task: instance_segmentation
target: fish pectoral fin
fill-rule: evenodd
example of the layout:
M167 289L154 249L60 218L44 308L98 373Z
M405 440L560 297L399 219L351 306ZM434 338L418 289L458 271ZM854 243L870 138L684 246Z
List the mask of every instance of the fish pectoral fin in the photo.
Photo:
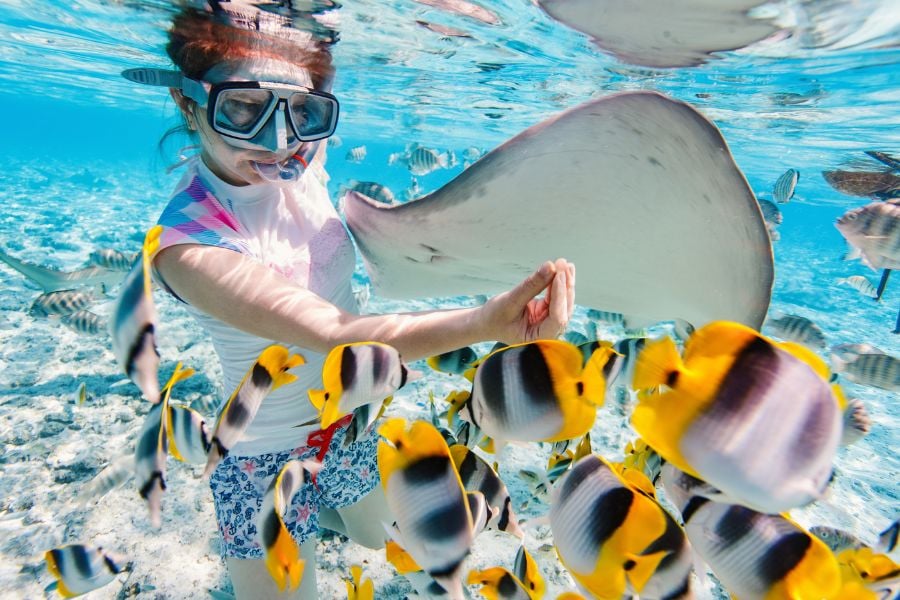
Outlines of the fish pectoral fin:
M662 560L669 552L665 551L661 551L647 555L638 555L634 554L626 555L627 559L625 565L626 576L632 586L636 592L640 593L652 575L654 574Z

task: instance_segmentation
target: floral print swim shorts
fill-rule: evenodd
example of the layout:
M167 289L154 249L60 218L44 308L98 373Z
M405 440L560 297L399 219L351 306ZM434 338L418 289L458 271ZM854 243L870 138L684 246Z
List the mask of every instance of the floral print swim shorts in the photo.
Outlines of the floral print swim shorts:
M328 446L322 468L314 482L308 481L298 490L285 512L284 522L295 541L300 544L318 531L318 512L320 504L336 510L357 502L379 484L376 453L378 436L374 431L346 447L342 446L349 418L340 421L327 430L315 432L310 435L306 445L287 451L251 456L228 456L217 466L210 479L219 531L221 536L224 556L246 559L263 559L263 552L258 542L257 515L271 481L288 460L316 459L325 442Z

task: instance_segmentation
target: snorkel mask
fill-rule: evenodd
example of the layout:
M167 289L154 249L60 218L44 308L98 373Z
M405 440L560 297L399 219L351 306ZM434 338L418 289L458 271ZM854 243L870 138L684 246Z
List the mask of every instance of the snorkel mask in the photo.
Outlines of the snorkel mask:
M271 82L251 81L229 81L213 84L189 78L179 71L150 68L135 68L122 71L122 76L131 81L147 85L175 88L207 110L207 120L210 127L222 136L228 144L240 148L259 149L261 145L253 140L269 127L269 123L274 119L279 149L288 147L288 127L295 139L306 143L301 146L302 150L280 163L251 163L254 169L260 177L269 182L285 184L299 180L318 148L317 142L332 135L336 128L339 111L338 101L333 95L302 86Z

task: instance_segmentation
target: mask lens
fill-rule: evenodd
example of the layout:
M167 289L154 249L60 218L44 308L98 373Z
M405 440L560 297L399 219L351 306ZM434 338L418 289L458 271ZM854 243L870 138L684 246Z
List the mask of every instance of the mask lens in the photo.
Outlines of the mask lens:
M278 99L270 90L262 89L231 89L224 90L220 93L216 102L214 118L214 128L243 136L253 137L259 124L269 116L271 108Z
M329 98L300 92L295 92L289 99L291 117L295 131L300 139L308 141L328 136L332 133L335 123L335 102Z

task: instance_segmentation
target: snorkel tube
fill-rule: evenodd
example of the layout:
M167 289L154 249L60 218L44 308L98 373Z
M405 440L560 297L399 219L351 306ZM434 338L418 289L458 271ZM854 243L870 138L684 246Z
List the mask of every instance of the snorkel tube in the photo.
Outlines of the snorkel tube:
M253 162L252 166L255 172L265 181L281 185L288 185L297 182L307 169L319 145L319 141L308 143L305 149L294 154L285 161L280 163L263 163Z

